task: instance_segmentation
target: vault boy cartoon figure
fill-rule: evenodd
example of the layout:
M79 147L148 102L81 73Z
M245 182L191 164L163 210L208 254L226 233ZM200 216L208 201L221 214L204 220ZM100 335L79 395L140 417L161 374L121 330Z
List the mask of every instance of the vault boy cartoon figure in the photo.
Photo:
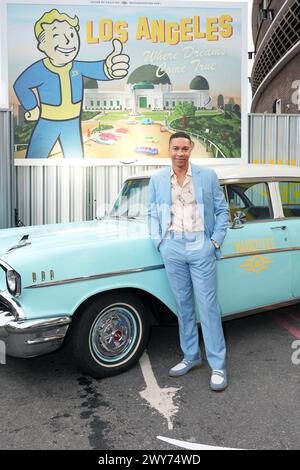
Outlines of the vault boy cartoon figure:
M96 61L75 61L80 45L78 16L73 18L53 8L50 12L46 12L35 24L35 36L38 42L38 49L47 56L43 59L38 61L28 67L17 79L14 84L14 90L20 102L26 111L25 118L29 121L37 121L30 140L26 155L27 158L48 158L57 140L59 141L65 158L83 158L83 150L80 118L83 95L83 77L99 80L105 80L122 79L127 75L129 66L129 57L122 53L122 43L117 39L113 39L113 51L104 60ZM33 90L37 91L38 99L35 94Z

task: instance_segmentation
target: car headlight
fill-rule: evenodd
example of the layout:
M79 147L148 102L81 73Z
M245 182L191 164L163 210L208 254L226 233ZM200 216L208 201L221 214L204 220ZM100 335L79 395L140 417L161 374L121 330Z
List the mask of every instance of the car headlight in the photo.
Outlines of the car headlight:
M21 278L19 274L15 271L12 269L8 269L6 273L6 280L8 289L11 294L15 296L19 296L21 292Z

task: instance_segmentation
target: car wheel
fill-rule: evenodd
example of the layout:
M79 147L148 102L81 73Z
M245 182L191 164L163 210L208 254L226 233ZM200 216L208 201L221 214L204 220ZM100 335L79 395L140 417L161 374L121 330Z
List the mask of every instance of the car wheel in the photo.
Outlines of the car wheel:
M144 305L137 296L124 292L103 294L95 300L71 323L71 353L77 364L83 372L95 378L101 378L115 375L127 370L138 361L146 346L149 335L149 325Z

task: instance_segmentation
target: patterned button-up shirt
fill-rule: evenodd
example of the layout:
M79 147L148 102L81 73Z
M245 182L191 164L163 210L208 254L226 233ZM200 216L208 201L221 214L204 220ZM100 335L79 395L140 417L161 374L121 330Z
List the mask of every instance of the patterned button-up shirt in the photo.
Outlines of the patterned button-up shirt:
M170 229L179 232L193 232L204 231L204 226L197 206L192 178L192 174L191 165L189 165L182 188L178 183L176 174L174 172L171 168L171 180L172 202L172 221Z

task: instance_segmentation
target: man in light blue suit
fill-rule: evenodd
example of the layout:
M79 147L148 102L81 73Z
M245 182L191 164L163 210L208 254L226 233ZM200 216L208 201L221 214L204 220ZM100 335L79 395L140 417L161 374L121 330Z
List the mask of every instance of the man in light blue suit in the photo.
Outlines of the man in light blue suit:
M172 166L153 175L150 181L149 190L148 223L150 236L163 258L171 289L175 297L178 315L180 343L183 354L183 360L169 371L170 376L177 377L185 374L195 367L203 365L200 353L198 332L194 307L194 296L200 313L202 330L207 359L212 370L210 388L215 391L224 390L227 385L226 362L226 347L223 333L220 310L216 293L216 259L220 259L220 247L224 239L229 222L229 209L215 172L209 168L194 165L188 162L194 146L189 135L183 132L178 132L170 137L169 150Z

